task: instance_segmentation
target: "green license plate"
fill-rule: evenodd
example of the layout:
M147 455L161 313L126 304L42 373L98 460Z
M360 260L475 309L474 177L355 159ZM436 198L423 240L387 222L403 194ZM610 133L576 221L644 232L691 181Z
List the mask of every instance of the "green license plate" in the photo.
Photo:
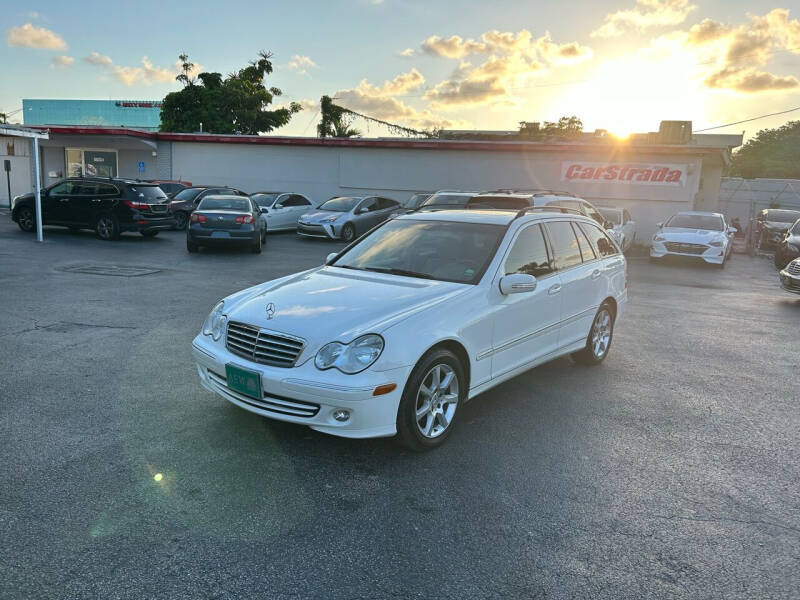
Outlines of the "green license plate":
M247 396L260 400L262 396L261 387L260 374L259 373L244 369L231 364L226 364L226 370L227 386L231 389Z

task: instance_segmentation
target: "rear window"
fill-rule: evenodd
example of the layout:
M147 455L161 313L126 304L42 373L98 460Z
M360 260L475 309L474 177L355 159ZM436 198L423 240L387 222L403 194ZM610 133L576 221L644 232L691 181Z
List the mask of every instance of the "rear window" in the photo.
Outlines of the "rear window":
M239 198L217 197L210 196L203 199L198 206L197 210L229 210L243 212L249 212L252 210L249 199L243 197Z
M162 202L167 200L167 196L161 189L159 186L149 186L137 185L135 186L129 186L128 189L137 199L152 202Z
M196 196L207 188L188 188L182 190L175 195L173 199L180 201L193 201Z
M435 194L429 198L422 204L423 206L446 205L451 205L466 206L469 200L469 196L462 194L448 194L445 193L441 194Z
M470 199L467 205L469 207L479 207L505 209L514 209L519 210L531 206L530 201L524 198L519 198L504 196L477 196Z
M787 210L781 210L771 209L767 211L766 220L774 222L792 223L800 217L800 212Z

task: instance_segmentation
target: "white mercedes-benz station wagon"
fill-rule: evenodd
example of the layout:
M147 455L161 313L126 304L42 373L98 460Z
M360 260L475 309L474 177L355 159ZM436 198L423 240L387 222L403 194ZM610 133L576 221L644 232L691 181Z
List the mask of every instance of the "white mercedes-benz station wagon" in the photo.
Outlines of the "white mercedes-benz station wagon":
M461 404L498 384L544 362L569 354L582 364L599 364L608 354L615 326L627 300L627 266L618 246L592 219L557 209L533 208L520 211L468 209L410 213L383 223L339 253L330 255L322 266L257 285L224 298L212 310L192 345L202 385L239 407L267 417L306 425L325 433L355 438L397 435L407 447L421 451L441 444L454 429Z

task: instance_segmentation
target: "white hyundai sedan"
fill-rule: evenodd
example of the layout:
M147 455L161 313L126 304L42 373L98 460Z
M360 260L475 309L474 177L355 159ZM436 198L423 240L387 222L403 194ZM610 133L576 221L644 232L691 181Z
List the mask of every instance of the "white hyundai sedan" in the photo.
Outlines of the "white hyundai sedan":
M719 213L694 211L684 211L672 216L665 223L658 223L658 230L652 239L650 254L651 259L659 259L669 255L700 258L706 262L723 267L732 249L732 238L737 229L727 226L723 215Z
M407 447L420 451L440 445L453 431L461 404L500 383L542 363L570 353L578 363L599 364L608 354L616 322L627 300L626 261L615 242L592 220L583 216L530 209L519 211L465 209L407 214L383 223L317 268L273 280L228 296L214 307L192 345L202 385L237 406L263 416L305 425L321 432L354 438L397 435Z

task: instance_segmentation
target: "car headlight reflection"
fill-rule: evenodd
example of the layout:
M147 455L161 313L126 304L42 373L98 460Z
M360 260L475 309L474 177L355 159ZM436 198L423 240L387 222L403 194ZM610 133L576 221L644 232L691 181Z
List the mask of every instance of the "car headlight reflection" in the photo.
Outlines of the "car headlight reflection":
M319 350L315 358L315 366L321 370L336 368L345 374L353 374L363 371L375 362L381 354L384 347L384 341L382 337L376 334L368 334L357 338L348 344L337 342L328 343Z
M336 221L339 217L339 215L335 215L337 216L332 216L325 218L320 221L322 223L331 223Z
M224 306L224 302L220 301L213 309L204 322L202 334L211 336L214 341L219 340L224 332L227 319L226 315L223 314Z
M653 241L660 242L665 241L666 238L658 234L653 237Z

